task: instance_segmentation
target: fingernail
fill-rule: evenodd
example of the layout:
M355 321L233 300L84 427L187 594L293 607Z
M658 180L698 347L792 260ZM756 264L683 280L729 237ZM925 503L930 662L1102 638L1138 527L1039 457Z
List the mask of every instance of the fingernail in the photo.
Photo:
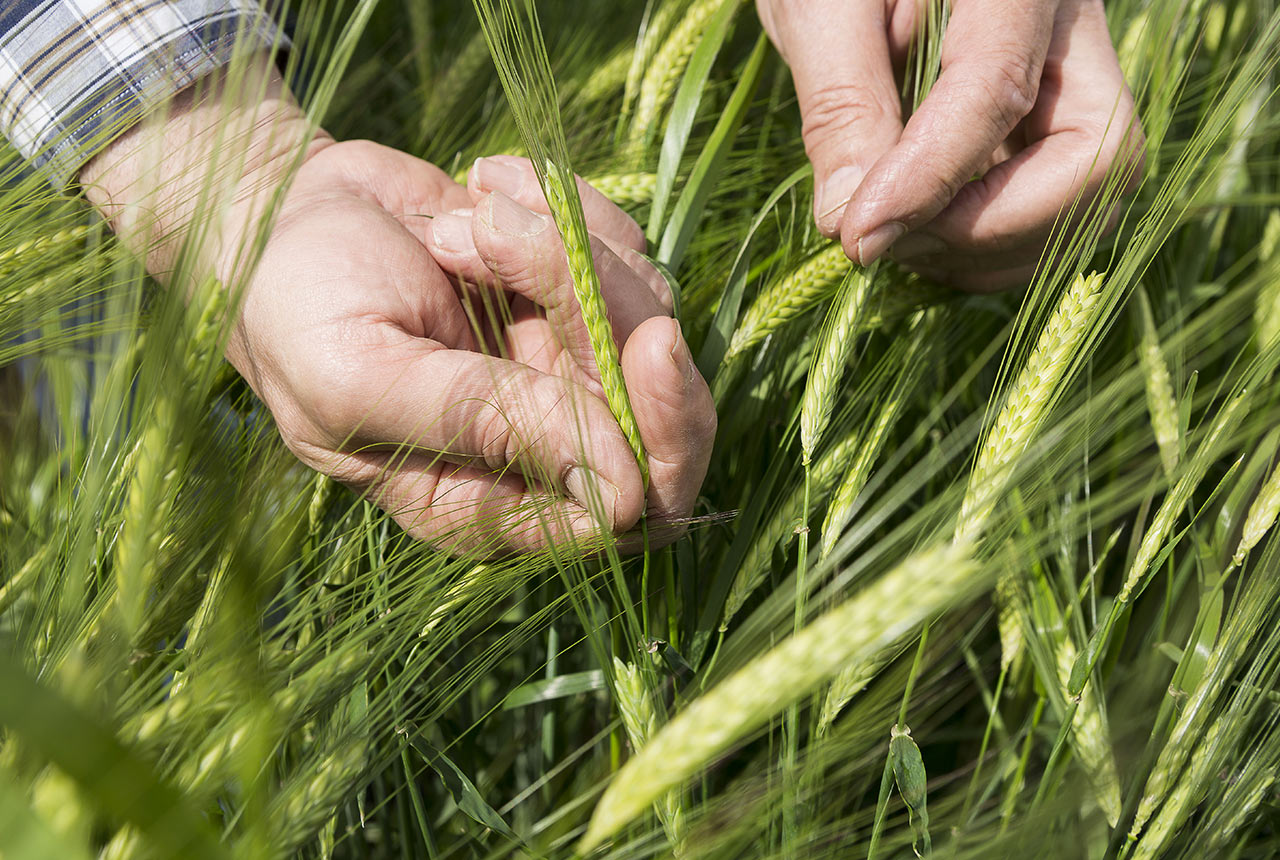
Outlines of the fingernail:
M495 191L490 195L489 224L496 231L513 236L532 236L542 231L546 226L548 220L522 206L500 191Z
M526 176L525 172L516 166L493 157L482 157L475 162L475 171L478 184L482 190L494 191L499 190L512 195L518 193L523 185Z
M673 343L669 356L686 389L693 381L696 371L696 366L686 341L683 337L679 321L672 319L672 325L674 332Z
M585 467L573 466L566 471L563 480L565 491L598 519L602 517L606 523L612 523L617 506L618 489L594 471Z
M900 222L891 221L857 239L857 248L860 265L866 266L880 258L888 248L906 232L906 225Z
M948 249L947 243L939 237L928 233L914 232L903 236L893 243L891 255L895 260L901 261L944 252Z
M432 219L429 229L434 243L445 251L453 253L464 253L468 251L473 243L469 218L460 215L450 214L439 214Z
M815 193L815 219L820 231L829 238L839 234L841 217L847 204L865 176L865 171L856 166L851 165L838 168Z

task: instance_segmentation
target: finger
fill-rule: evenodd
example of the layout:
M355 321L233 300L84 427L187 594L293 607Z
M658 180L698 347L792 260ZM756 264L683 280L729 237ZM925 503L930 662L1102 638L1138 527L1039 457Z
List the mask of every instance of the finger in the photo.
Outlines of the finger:
M425 215L471 205L465 189L435 165L401 151L369 141L349 141L343 144L349 156L341 163L352 179L373 191L380 205L389 212L404 218L407 226L415 226L412 222ZM371 183L366 181L370 173L379 179Z
M1053 4L1045 0L1015 5L999 0L976 0L955 6L943 40L942 73L930 93L907 124L898 143L874 164L850 203L841 226L841 238L847 254L867 266L907 231L929 221L943 209L1036 104L1043 65L1053 31Z
M467 187L474 202L478 203L485 195L497 191L505 194L525 207L542 214L551 214L532 164L528 159L504 155L478 158L467 175ZM643 231L632 218L614 203L578 176L577 184L588 229L595 234L640 252L645 252L646 244Z
M546 310L547 319L563 345L581 367L595 369L589 334L576 296L564 246L550 217L533 212L497 191L480 202L472 219L473 241L480 257L508 290L528 298ZM653 316L665 316L667 312L643 280L602 242L593 238L591 251L616 342L622 347L638 324Z
M962 272L912 263L907 267L926 278L963 291L976 294L987 294L1006 290L1027 288L1034 280L1039 266L1033 263L1002 270Z
M358 487L370 500L388 512L408 534L445 551L479 559L515 552L532 552L551 546L578 552L597 547L604 536L599 525L583 506L571 499L551 493L518 475L486 473L474 467L448 464L423 454L413 453L400 457L380 455L381 466L364 487Z
M588 230L603 241L611 250L640 276L670 314L674 306L669 283L643 255L647 245L641 228L627 213L581 178L576 178ZM551 213L530 160L511 156L492 156L477 160L468 175L468 189L477 203L485 194L497 191L503 193L530 210L546 215Z
M463 282L499 288L503 286L500 277L488 266L476 247L473 235L472 219L474 210L466 209L438 215L422 228L422 239L440 266L447 272ZM607 249L624 262L634 275L640 278L666 315L673 313L674 303L669 285L650 263L629 247L604 242ZM608 303L616 285L612 279L607 283L602 267L612 272L616 267L615 260L604 254L595 254L595 260ZM620 296L624 309L638 304ZM627 276L621 280L629 288L634 286L634 278ZM648 301L641 303L647 309L652 306Z
M894 145L902 130L900 104L890 58L884 0L813 0L783 6L766 15L766 27L792 72L803 123L802 132L806 151L814 167L815 188L814 215L821 233L829 237L839 236L841 216L847 203L877 159Z
M444 271L463 283L501 288L501 281L485 263L475 245L472 226L473 209L459 209L451 212L438 214L422 227L423 242L432 256Z
M1143 145L1131 95L1120 71L1100 7L1091 3L1073 9L1070 19L1060 23L1045 71L1043 97L1052 101L1046 116L1027 123L1031 132L1040 136L1029 147L962 188L950 205L921 230L903 237L897 250L908 255L924 253L921 246L934 246L939 242L970 253L998 254L1013 247L1043 245L1056 225L1101 219L1095 201L1105 189L1107 210L1138 175Z
M940 283L970 292L985 293L1029 286L1038 274L1062 265L1071 256L1073 245L1057 245L1052 255L1047 254L1045 243L1039 242L1009 251L996 253L955 251L915 256L901 262L905 267ZM1121 203L1111 205L1108 216L1100 219L1091 217L1093 226L1086 228L1101 236L1114 230L1124 210ZM1075 219L1064 229L1079 236L1079 219ZM896 256L901 252L896 247L890 251Z
M708 466L716 429L716 412L708 386L698 372L677 321L670 319L651 319L637 328L621 358L630 398L648 457L650 472L648 508L651 517L659 521L687 517L692 509ZM669 529L653 534L665 543L675 539L682 530Z
M373 326L366 336L365 361L351 362L350 353L313 367L307 377L316 384L296 399L305 404L318 436L310 445L289 444L307 463L315 460L315 449L357 451L392 447L439 452L450 460L491 472L512 469L598 512L610 530L625 530L638 519L644 507L643 487L633 454L606 403L579 384L517 363L465 350L450 350L384 326Z

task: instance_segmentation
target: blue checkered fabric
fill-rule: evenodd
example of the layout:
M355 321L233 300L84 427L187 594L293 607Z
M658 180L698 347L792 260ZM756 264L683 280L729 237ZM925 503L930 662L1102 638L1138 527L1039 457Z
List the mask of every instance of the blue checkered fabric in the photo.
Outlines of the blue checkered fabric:
M284 39L265 11L250 0L20 0L0 5L0 129L23 155L45 170L51 181L61 187L97 152L150 111L203 76L230 62L235 53L282 46Z

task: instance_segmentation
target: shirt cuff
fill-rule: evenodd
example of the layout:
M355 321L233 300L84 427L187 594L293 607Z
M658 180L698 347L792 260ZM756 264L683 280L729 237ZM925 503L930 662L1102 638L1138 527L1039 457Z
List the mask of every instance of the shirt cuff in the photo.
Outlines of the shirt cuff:
M230 63L234 56L285 47L288 43L267 14L252 0L44 0L38 3L18 3L0 12L0 128L22 155L44 170L55 187L64 187L87 161L152 110L204 76Z

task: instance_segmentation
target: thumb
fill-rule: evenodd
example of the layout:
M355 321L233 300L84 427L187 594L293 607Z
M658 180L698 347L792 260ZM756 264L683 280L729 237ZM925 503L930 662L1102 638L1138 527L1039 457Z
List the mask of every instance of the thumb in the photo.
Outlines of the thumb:
M802 4L760 0L762 23L791 68L803 121L802 132L806 151L812 163L815 177L815 219L821 232L828 237L838 237L843 210L871 166L896 143L902 130L901 107L893 75L884 0L811 0Z

